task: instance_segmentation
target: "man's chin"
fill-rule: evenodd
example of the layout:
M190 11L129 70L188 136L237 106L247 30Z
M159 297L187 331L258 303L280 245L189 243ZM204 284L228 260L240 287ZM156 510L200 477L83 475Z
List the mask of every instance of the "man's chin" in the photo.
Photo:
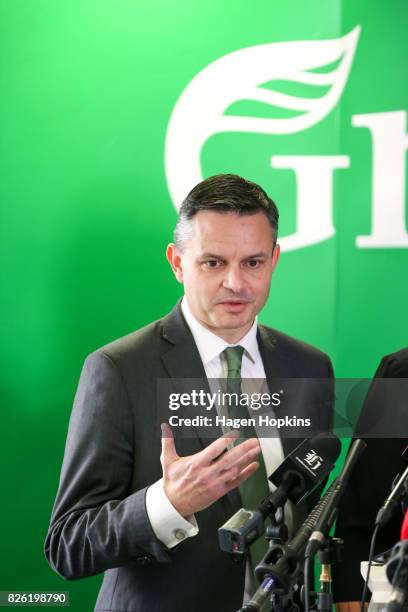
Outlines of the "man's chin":
M247 313L232 313L228 312L218 316L214 318L215 327L222 329L237 330L252 325L255 315L252 316Z

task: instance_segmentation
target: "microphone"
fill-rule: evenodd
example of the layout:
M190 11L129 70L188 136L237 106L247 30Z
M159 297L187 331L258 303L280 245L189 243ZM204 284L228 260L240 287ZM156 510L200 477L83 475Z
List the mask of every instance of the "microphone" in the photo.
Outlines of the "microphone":
M335 519L340 501L352 472L361 455L364 451L367 445L362 439L356 439L353 443L348 454L340 476L335 480L337 481L334 487L333 493L327 505L316 522L313 533L311 535L305 553L305 557L313 557L324 541L326 532L330 529Z
M289 498L293 503L297 504L313 491L316 487L332 470L341 450L341 443L337 436L331 433L317 435L311 440L306 439L292 451L268 479L278 488L272 495L274 503L279 503L281 494L285 499Z
M326 492L309 515L297 533L286 546L277 545L270 547L262 561L255 570L256 577L261 584L254 596L243 610L261 610L272 590L278 588L286 594L303 569L302 558L310 537L315 530L317 525L326 520L333 517L333 511L337 506L338 502L358 459L366 447L366 442L357 439L352 446L346 461L340 474L332 483Z
M233 554L236 558L243 557L248 547L264 533L264 519L273 513L289 499L295 503L298 503L309 495L324 479L332 469L341 449L341 444L338 438L333 433L316 435L312 440L306 439L291 452L268 479L278 488L263 500L257 510L240 509L218 530L220 550Z
M395 485L390 495L386 500L384 504L376 516L375 525L381 527L385 525L391 518L395 510L402 499L407 493L406 489L408 484L408 465L407 467Z
M252 598L242 609L242 611L249 612L260 611L266 602L272 591L278 591L282 593L287 593L295 580L302 570L302 567L299 560L310 535L318 518L333 494L336 482L334 481L325 494L319 501L307 518L298 532L286 546L277 545L270 547L261 563L256 567L255 571L256 577L260 583L260 586Z

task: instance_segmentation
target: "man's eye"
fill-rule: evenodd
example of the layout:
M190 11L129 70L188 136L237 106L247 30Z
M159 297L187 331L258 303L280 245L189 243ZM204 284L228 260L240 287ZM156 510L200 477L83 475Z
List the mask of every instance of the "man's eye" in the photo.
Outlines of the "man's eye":
M208 260L204 262L203 263L204 267L208 268L209 269L215 269L221 266L222 264L223 263L218 260L214 260Z
M256 269L260 267L262 263L262 261L260 260L248 260L247 262L247 266L252 269Z

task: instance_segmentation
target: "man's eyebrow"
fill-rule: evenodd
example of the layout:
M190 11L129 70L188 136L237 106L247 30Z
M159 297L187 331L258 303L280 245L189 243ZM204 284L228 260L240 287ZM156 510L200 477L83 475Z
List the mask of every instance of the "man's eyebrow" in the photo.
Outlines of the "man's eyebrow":
M268 254L264 252L259 252L254 254L253 254L246 257L244 258L247 259L266 258L268 257Z
M199 255L199 259L205 259L209 258L214 259L220 259L224 260L225 258L222 256L221 255L208 252L206 252L204 253Z
M199 255L199 259L215 259L226 260L224 259L226 258L221 255L209 252L205 252L205 253ZM262 252L263 251L243 257L245 258L242 258L246 260L251 259L262 258L266 258L269 256L268 253Z

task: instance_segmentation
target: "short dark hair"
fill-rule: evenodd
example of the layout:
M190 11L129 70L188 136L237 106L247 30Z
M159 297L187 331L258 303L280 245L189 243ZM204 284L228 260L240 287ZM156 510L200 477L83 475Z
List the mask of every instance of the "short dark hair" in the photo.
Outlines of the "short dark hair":
M189 193L180 206L178 221L174 233L174 242L180 249L185 239L187 222L191 220L199 211L215 211L223 213L233 212L239 215L252 215L262 211L267 218L273 231L274 245L276 241L278 232L279 213L275 203L258 184L233 174L220 174L208 178L196 185Z

